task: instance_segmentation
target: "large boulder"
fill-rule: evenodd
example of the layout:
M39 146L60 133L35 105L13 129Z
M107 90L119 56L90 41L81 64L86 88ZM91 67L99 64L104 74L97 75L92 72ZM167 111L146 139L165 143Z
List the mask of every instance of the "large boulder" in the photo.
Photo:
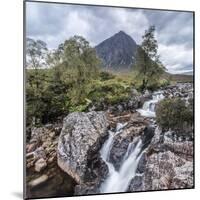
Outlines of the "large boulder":
M75 112L70 114L64 119L63 126L59 139L57 153L57 161L60 168L68 174L79 184L85 183L95 179L98 175L98 170L102 162L100 161L99 151L103 142L105 141L107 134L107 129L108 125L106 115L104 112L96 112L92 111L87 113L79 112Z
M130 188L131 191L154 190L170 189L179 188L193 188L193 141L181 140L181 141L176 139L176 135L173 134L169 131L164 133L158 126L155 130L155 133L148 148L146 152L146 156L147 156L143 165L144 169L141 173L144 175L140 177L142 180L143 185L138 186L138 179L132 181Z
M190 138L186 137L180 140L180 137L173 133L172 131L164 132L158 127L154 130L154 134L151 128L146 130L146 134L142 135L143 144L147 142L147 147L144 152L138 164L136 176L132 180L129 186L128 191L138 191L157 190L172 189L189 188L193 188L193 142Z
M174 153L170 151L164 151L166 152L161 152L152 154L148 159L145 172L144 175L144 190L159 190L163 189L188 188L192 188L193 186L193 163L192 161L188 161L182 158Z

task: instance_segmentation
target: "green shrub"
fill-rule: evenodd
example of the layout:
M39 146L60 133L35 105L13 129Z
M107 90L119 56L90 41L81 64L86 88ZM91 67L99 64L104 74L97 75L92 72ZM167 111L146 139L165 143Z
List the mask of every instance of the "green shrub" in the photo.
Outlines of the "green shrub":
M122 101L127 99L128 97L129 99L130 91L130 84L125 81L124 81L117 78L115 79L108 80L106 81L94 81L92 85L91 86L90 93L89 91L88 97L91 101L96 102L103 101L103 102L111 105Z
M103 81L115 78L115 77L112 73L104 71L101 71L99 77L100 75L100 80Z
M82 112L87 110L89 105L93 102L92 101L88 99L85 99L85 102L81 104L77 105L71 105L69 108L69 112Z
M163 87L170 85L170 80L168 79L161 79L160 82L160 86Z
M172 130L179 131L186 129L189 127L192 127L193 123L193 113L191 109L185 105L185 102L179 98L175 98L173 99L165 99L163 100L157 105L156 110L156 116L157 122L163 129L167 129L171 128Z

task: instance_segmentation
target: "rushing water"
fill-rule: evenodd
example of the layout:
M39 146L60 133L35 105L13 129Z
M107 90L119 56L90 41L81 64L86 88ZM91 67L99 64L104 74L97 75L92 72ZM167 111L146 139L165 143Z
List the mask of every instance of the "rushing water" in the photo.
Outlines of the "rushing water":
M147 101L144 103L142 108L141 109L137 109L137 110L142 116L149 117L154 117L152 118L156 117L155 111L155 107L158 102L164 98L164 94L163 96L162 91L157 91L159 92L154 92L152 96L152 99Z
M108 167L109 172L107 177L103 183L101 184L100 189L101 193L109 193L122 192L126 192L132 179L135 177L136 172L139 161L142 155L142 142L140 138L140 137L135 138L129 145L123 158L121 162L121 166L119 170L116 170L113 164L109 161L110 153L110 152L112 148L115 136L121 133L123 129L127 124L127 123L124 124L118 123L115 131L109 131L109 136L108 138L102 147L101 151L100 152L102 158L107 165ZM150 117L154 118L155 116L155 107L158 102L164 98L162 91L153 92L152 99L145 102L142 108L137 110L142 116Z
M126 124L122 124L118 123L117 127L115 132L109 131L109 137L105 143L104 144L100 152L102 159L104 160L108 167L109 171L108 177L106 179L102 184L100 188L101 193L125 192L127 190L131 180L134 178L136 171L138 163L142 154L141 152L142 142L139 138L137 138L131 143L129 145L122 161L120 169L118 171L116 170L111 162L109 162L110 151L112 147L114 140L114 138L116 135L121 133L121 131Z
M129 144L125 154L122 159L120 163L120 167L119 170L116 170L113 164L110 160L110 154L116 135L120 134L123 130L123 128L128 124L126 123L124 124L118 123L115 131L109 131L109 136L108 138L103 145L100 151L100 154L102 158L107 165L108 167L108 171L109 171L107 176L103 183L100 186L100 192L103 193L110 193L125 192L127 191L131 181L135 176L138 165L139 162L144 150L143 149L145 142L143 144L140 136L136 138L130 143ZM142 116L144 116L152 118L156 117L155 110L156 104L160 101L165 98L162 91L158 91L153 93L152 98L144 103L142 108L137 110ZM150 119L153 120L155 119Z

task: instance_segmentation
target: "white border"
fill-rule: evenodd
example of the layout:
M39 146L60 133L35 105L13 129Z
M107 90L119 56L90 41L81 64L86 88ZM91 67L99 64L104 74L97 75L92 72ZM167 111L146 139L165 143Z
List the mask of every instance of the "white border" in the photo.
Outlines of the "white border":
M21 198L23 186L22 182L23 170L23 164L22 160L23 156L22 144L23 132L23 66L23 50L23 0L1 0L0 13L1 26L0 35L0 48L1 62L0 69L0 89L1 93L0 102L0 135L0 150L1 160L0 167L1 179L0 181L1 199L7 199L12 200ZM196 97L195 117L196 125L195 137L196 145L196 156L195 160L196 170L195 184L196 189L192 190L169 191L136 193L128 194L107 195L78 197L68 198L70 200L80 199L84 200L89 199L94 199L99 200L103 199L108 200L113 199L117 200L126 199L128 200L135 199L139 200L144 199L164 200L173 199L179 199L183 200L194 199L198 196L200 196L200 180L199 169L200 159L199 155L200 149L200 126L198 114L200 112L199 108L200 96L199 86L200 88L199 58L200 42L199 38L200 30L200 14L198 2L197 0L169 0L165 1L157 0L78 0L59 0L59 2L79 3L122 6L155 8L164 9L187 10L191 10L195 11L196 45L196 69L195 67L196 85L195 89Z

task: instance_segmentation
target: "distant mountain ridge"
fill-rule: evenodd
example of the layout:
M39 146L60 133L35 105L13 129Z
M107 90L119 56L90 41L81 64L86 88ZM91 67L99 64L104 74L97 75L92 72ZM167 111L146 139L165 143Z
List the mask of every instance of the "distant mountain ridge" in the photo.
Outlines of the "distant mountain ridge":
M110 37L99 44L95 47L98 57L100 58L105 68L117 70L124 69L130 69L130 68L133 64L135 60L136 50L137 52L137 46L138 46L132 37L127 34L123 31L119 31L119 32Z
M193 75L193 71L190 71L182 73L184 75Z

